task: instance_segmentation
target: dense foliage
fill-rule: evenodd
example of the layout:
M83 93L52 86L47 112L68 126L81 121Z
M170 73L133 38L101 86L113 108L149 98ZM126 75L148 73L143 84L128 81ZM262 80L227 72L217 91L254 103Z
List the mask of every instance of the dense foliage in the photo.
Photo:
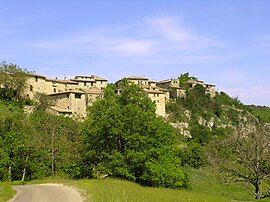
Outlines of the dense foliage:
M1 83L0 92L0 96L3 100L12 101L18 101L22 99L24 90L26 85L26 74L29 73L27 70L22 69L18 66L14 64L9 64L5 62L1 62L0 65L0 85Z
M244 105L236 98L232 98L223 92L217 92L215 97L211 98L210 96L202 85L198 85L193 88L186 88L186 96L171 102L166 105L167 112L169 113L169 122L184 122L188 123L188 129L192 138L181 138L185 145L180 155L182 158L182 165L188 164L193 167L198 168L207 165L207 163L204 151L205 146L212 140L217 138L218 139L226 137L231 132L231 128L228 126L238 126L240 121L240 116L247 111ZM197 79L194 77L190 77L189 74L184 74L179 77L180 83L184 83L191 79ZM209 121L213 124L208 125Z
M1 116L0 121L0 180L29 180L52 175L56 173L64 173L67 175L78 176L77 163L79 159L79 155L80 134L78 130L78 123L71 119L52 115L42 111L37 111L30 115L26 115L22 109L10 103L0 101L0 112Z
M175 145L176 141L174 129L163 121L162 119L156 116L154 103L149 99L144 91L135 85L124 81L122 85L122 90L121 95L115 94L114 86L110 86L106 89L104 99L94 103L89 110L89 116L86 121L84 133L87 150L86 156L90 166L93 166L94 173L91 175L102 174L108 174L112 176L120 177L138 182L142 184L152 186L175 187L185 187L187 184L186 176L179 166L181 161L176 154L176 149Z

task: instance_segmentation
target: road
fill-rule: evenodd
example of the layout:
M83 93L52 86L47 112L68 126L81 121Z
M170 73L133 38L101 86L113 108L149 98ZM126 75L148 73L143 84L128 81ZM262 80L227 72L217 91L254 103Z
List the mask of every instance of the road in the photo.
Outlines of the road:
M83 200L79 192L73 188L57 184L42 184L40 185L29 185L15 186L13 187L17 192L16 196L10 201L12 202L82 202Z

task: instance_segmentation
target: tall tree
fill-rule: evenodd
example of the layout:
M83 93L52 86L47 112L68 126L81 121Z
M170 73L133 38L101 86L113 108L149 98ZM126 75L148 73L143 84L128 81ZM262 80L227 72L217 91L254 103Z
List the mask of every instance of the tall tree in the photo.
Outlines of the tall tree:
M256 199L260 199L267 194L262 192L262 183L266 180L270 178L270 130L269 126L264 125L260 125L252 130L242 127L237 128L235 132L231 135L225 139L213 142L214 145L209 146L212 147L208 153L210 161L219 167L221 171L227 173L229 178L236 181L241 181L248 185L247 187L252 186L252 192Z
M26 80L28 71L20 68L20 67L16 65L11 63L9 64L5 62L1 62L3 63L0 63L0 97L5 100L9 101L14 100L19 100L22 96L24 90L26 86Z
M79 131L80 129L79 123L72 119L60 116L55 116L51 114L47 113L43 111L36 111L30 116L31 123L35 129L37 133L36 142L36 147L41 151L43 151L42 157L43 158L39 160L42 161L44 165L50 165L51 175L54 176L58 170L60 172L65 172L69 174L78 176L79 172L76 168L80 159L81 152L82 144Z
M113 85L106 88L104 98L94 103L89 109L89 115L85 123L84 136L87 149L85 156L87 162L86 166L90 167L90 175L93 174L107 174L139 182L145 185L171 187L182 187L186 185L186 176L179 166L180 164L180 159L176 157L174 152L175 134L173 128L164 122L162 118L157 117L155 113L155 104L150 100L145 92L136 85L123 81L120 95L115 94L115 89ZM96 172L91 174L91 166Z

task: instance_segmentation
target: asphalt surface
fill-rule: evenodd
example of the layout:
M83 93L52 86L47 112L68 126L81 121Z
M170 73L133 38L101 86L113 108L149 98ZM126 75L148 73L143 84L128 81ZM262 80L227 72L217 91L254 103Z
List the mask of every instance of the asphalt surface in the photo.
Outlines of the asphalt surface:
M11 200L9 201L14 202L82 202L83 200L80 194L77 190L70 187L65 186L57 184L42 184L40 185L30 185L14 186L13 189L17 191L17 193L15 197Z

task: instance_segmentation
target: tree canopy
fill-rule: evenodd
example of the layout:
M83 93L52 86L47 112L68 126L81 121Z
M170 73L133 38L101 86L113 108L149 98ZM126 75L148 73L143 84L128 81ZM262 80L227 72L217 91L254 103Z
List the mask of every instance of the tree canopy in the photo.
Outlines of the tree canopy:
M148 98L146 93L136 85L124 81L121 87L121 95L115 94L115 86L111 85L106 88L104 99L97 101L89 109L89 115L85 124L84 136L87 149L86 158L90 167L95 170L90 174L95 175L108 174L112 176L120 177L135 181L145 185L169 187L183 187L187 185L186 176L179 166L181 161L176 155L176 149L175 145L176 141L174 129L169 125L164 122L162 118L156 116L154 103Z

